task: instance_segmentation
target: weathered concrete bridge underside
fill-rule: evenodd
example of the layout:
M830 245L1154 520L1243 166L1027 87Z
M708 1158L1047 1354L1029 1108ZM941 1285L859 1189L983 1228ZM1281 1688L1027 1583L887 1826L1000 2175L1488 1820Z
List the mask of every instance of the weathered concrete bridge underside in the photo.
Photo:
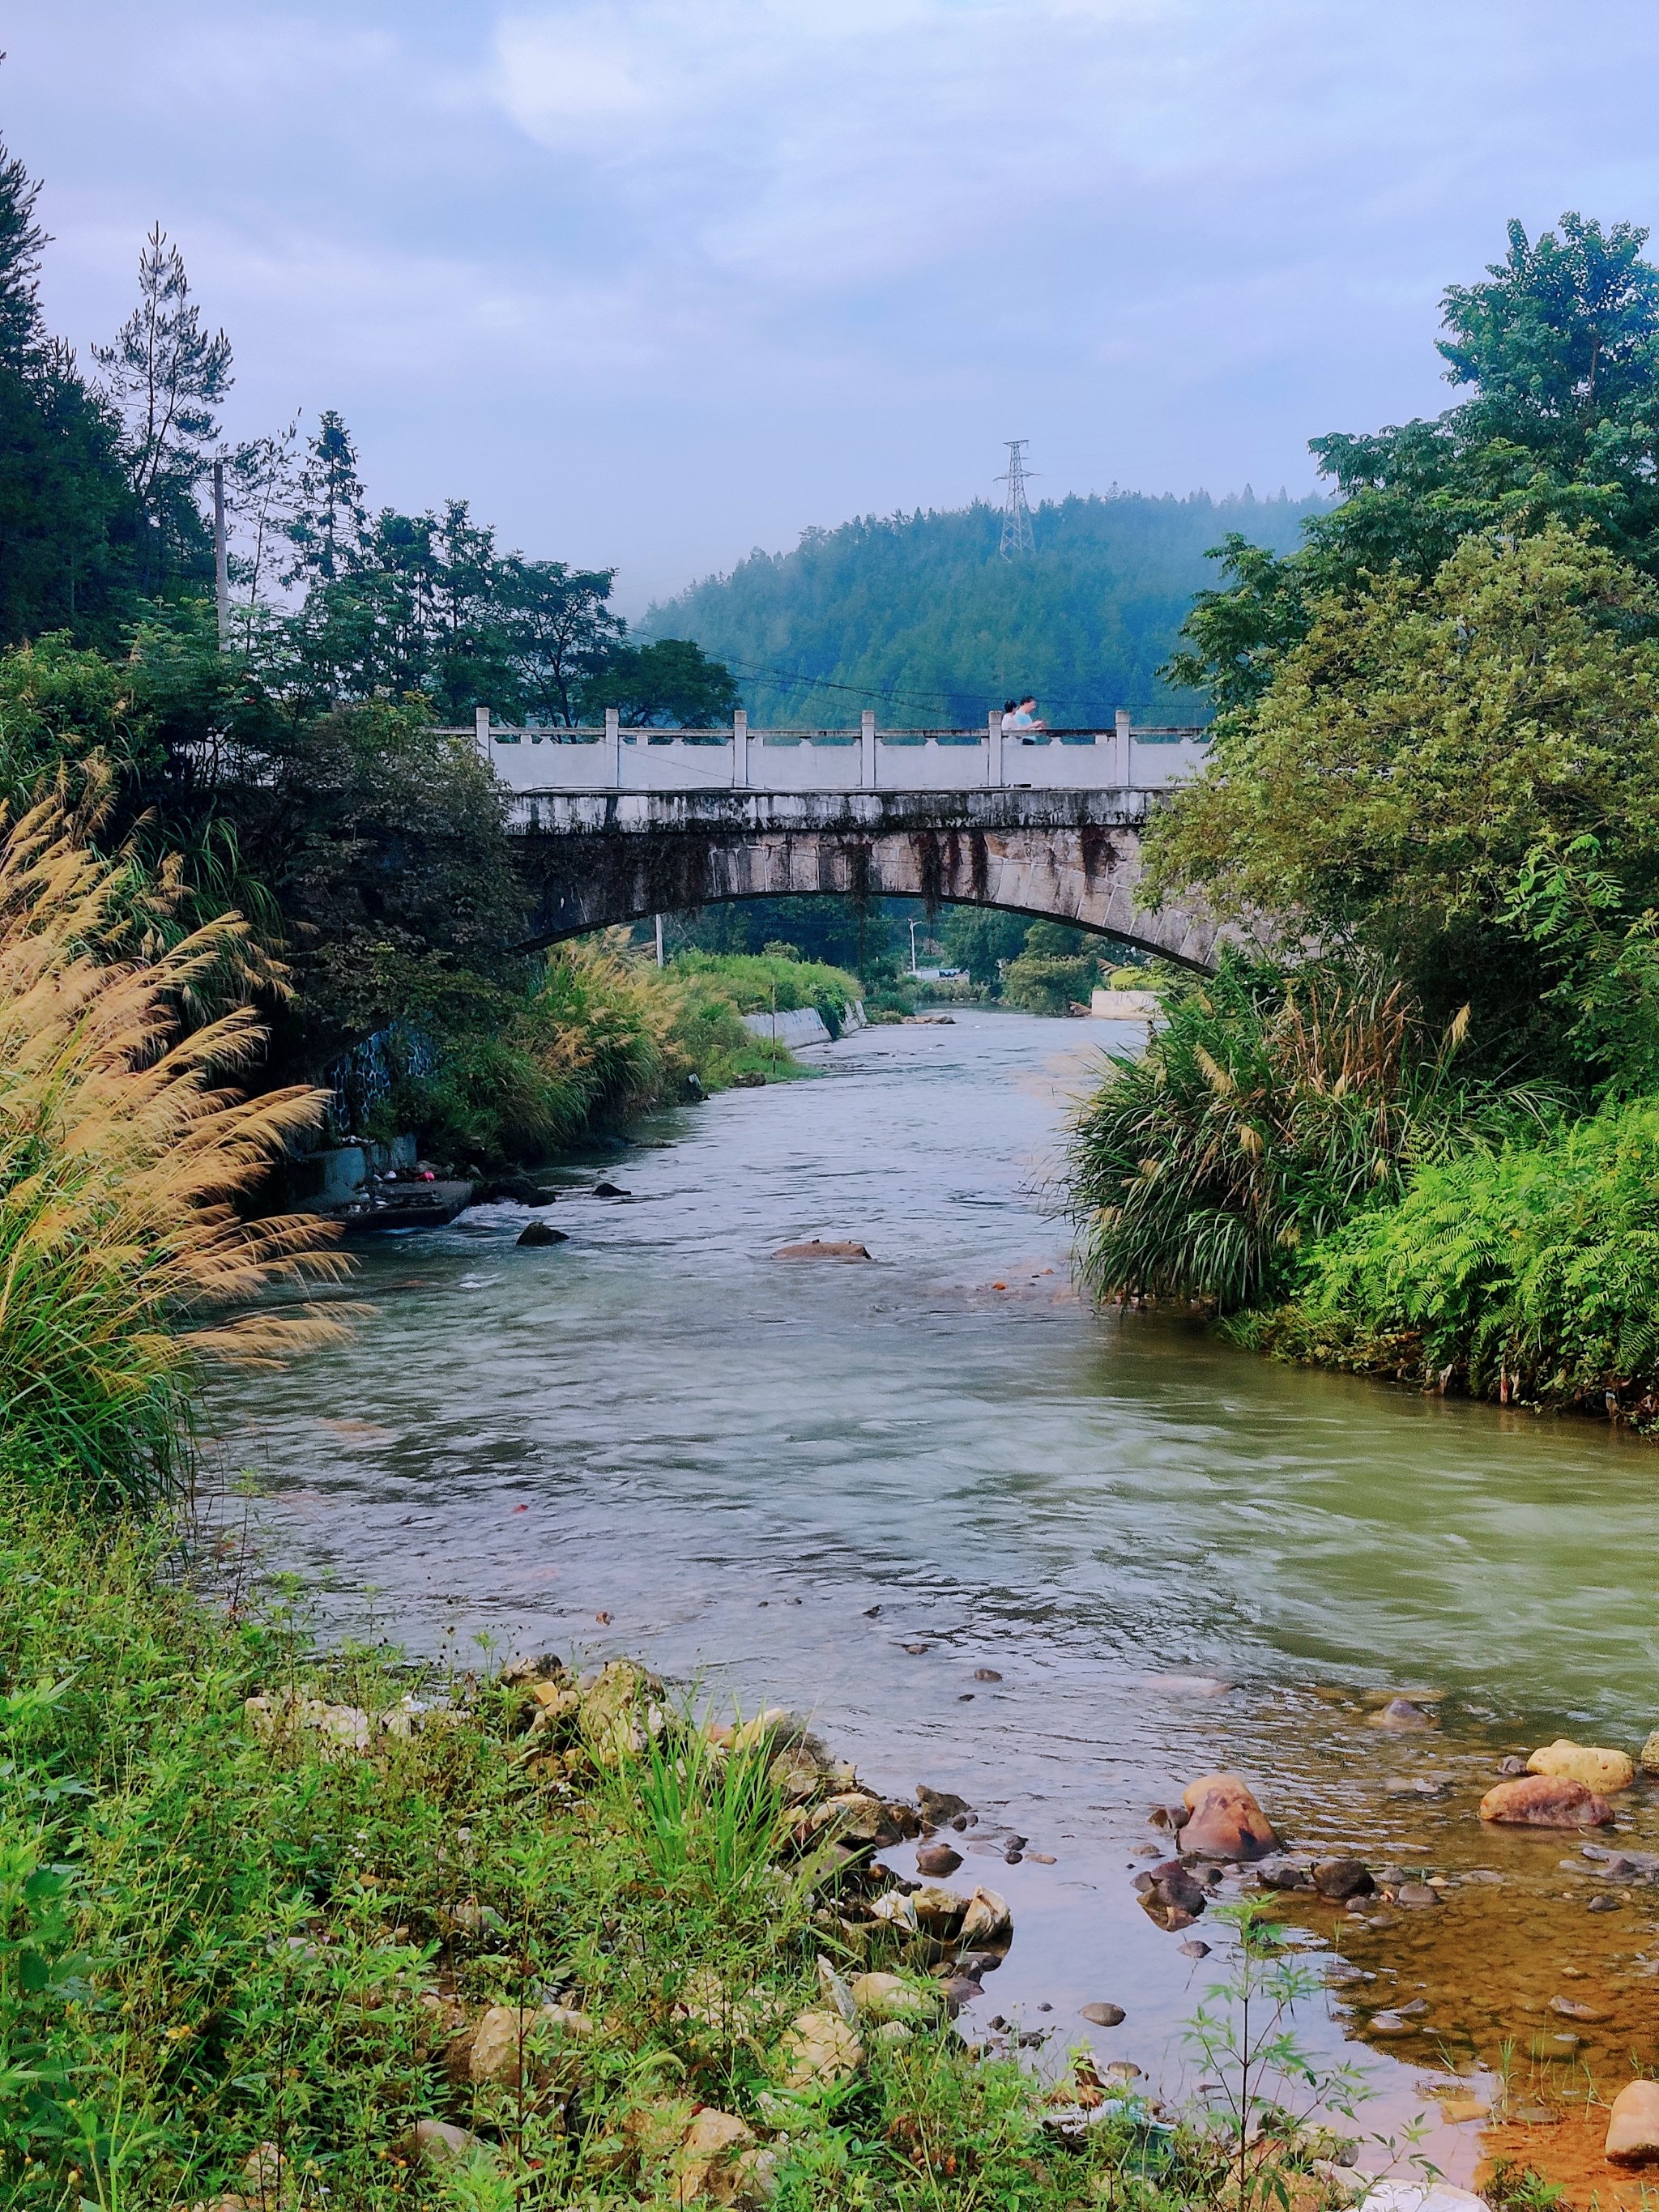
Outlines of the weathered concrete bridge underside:
M1140 868L1140 830L1154 799L1145 790L1066 791L1011 788L970 791L787 793L744 790L644 793L521 793L514 804L520 867L535 898L535 944L543 945L606 926L740 898L834 893L984 905L1089 927L1198 969L1212 968L1218 942L1238 933L1177 905L1143 913L1133 903Z

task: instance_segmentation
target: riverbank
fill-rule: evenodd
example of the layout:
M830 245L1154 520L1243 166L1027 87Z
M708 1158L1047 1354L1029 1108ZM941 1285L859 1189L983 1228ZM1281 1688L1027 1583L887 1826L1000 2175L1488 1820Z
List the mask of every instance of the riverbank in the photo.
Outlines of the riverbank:
M955 1836L973 1817L958 1798L920 1790L909 1803L884 1802L787 1714L706 1723L642 1668L616 1661L578 1680L552 1657L413 1672L362 1645L325 1660L282 1601L249 1583L245 1559L200 1547L188 1521L92 1520L14 1458L0 1517L3 1858L0 1864L0 2152L9 2204L278 2206L774 2204L782 2212L830 2206L975 2204L1056 2212L1139 2172L1149 2203L1212 2199L1226 2186L1225 2130L1172 2127L1122 2074L1082 2060L1038 2074L1018 2062L1018 2041L971 2045L952 2019L1010 1942L1008 1910L989 1886L908 1882L872 1863L883 1846ZM1273 2154L1305 2174L1311 2147Z

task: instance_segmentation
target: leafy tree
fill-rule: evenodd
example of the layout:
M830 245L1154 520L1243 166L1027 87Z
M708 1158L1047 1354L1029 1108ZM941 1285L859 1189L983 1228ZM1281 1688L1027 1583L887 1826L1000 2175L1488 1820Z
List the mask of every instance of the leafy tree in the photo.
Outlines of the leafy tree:
M510 690L490 702L536 724L572 727L580 722L586 693L627 632L625 624L607 605L616 571L573 569L562 562L527 560L515 554L504 563L498 591L513 681Z
M939 936L949 964L964 969L973 982L982 989L994 989L1000 982L1002 963L1017 959L1024 947L1030 925L1024 917L999 910L963 905L951 908L944 915Z
M731 673L721 663L708 659L696 643L681 639L665 639L638 647L621 642L613 647L584 692L584 709L590 715L615 706L624 726L637 728L671 726L708 729L730 721L742 701Z
M1648 233L1624 222L1604 228L1571 211L1534 240L1512 222L1507 255L1478 284L1449 286L1442 300L1448 380L1472 395L1441 416L1365 434L1333 433L1310 441L1322 474L1336 486L1338 503L1307 521L1305 546L1286 558L1233 532L1220 548L1224 587L1200 593L1166 669L1171 683L1205 689L1223 710L1248 709L1309 623L1314 602L1358 591L1395 564L1425 581L1466 537L1495 528L1528 533L1553 522L1587 523L1645 573L1659 575L1659 270L1640 256Z
M1413 984L1432 1018L1472 1003L1478 1048L1552 1064L1562 1034L1548 993L1582 987L1570 938L1545 939L1516 908L1536 850L1594 837L1600 878L1617 893L1602 926L1633 924L1659 897L1659 586L1620 560L1589 529L1551 522L1531 536L1468 538L1426 583L1395 567L1352 597L1332 593L1310 602L1307 629L1250 714L1224 725L1210 770L1161 811L1148 842L1147 897L1195 888L1232 911L1259 909L1328 945L1361 941ZM1609 1073L1579 1063L1581 1078Z
M125 454L134 494L149 530L147 546L156 556L155 567L146 561L143 581L153 583L165 566L169 535L181 560L200 549L204 533L194 497L217 434L216 409L231 387L231 344L222 330L210 337L204 329L181 256L157 223L140 256L138 304L112 343L92 348L111 400L125 426Z

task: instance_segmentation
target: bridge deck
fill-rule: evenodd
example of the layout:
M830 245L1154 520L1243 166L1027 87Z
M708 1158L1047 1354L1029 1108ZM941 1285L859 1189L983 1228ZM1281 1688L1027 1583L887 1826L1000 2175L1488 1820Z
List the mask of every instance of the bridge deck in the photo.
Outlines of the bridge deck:
M1110 730L1051 731L1031 743L1002 734L998 716L978 730L878 730L868 714L859 731L752 730L740 714L730 728L704 731L623 730L613 713L602 728L511 729L494 725L488 709L479 709L472 734L498 778L517 794L541 796L581 793L680 793L750 791L803 794L867 792L963 792L989 789L1064 791L1156 790L1193 775L1206 757L1208 732L1198 728L1135 728L1122 714Z

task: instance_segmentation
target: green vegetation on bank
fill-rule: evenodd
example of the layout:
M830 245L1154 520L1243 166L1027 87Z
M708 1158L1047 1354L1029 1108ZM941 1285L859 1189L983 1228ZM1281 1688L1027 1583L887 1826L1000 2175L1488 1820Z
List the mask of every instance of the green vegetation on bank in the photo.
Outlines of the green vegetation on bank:
M849 1007L860 998L859 979L837 967L801 958L791 946L777 945L757 954L714 955L692 951L676 955L672 970L675 978L697 981L731 998L741 1015L817 1010L832 1036L839 1035Z
M1640 257L1644 234L1571 217L1534 241L1513 226L1506 260L1444 300L1448 374L1471 395L1437 422L1314 444L1344 496L1288 558L1231 542L1229 587L1200 600L1172 672L1207 686L1220 711L1206 771L1162 809L1146 843L1146 902L1178 895L1261 918L1278 939L1276 959L1236 957L1212 984L1168 983L1169 1025L1137 1063L1121 1065L1078 1121L1073 1161L1083 1269L1099 1296L1195 1299L1271 1348L1506 1401L1579 1405L1652 1426L1659 1403L1646 1246L1659 1231L1659 1158L1651 1102L1659 1087L1659 272Z
M342 2212L733 2203L776 2211L1060 2212L1097 2200L1152 2212L1212 2202L1265 2212L1294 2186L1311 2209L1325 2202L1308 2163L1329 2146L1275 2105L1291 2083L1264 2045L1245 2069L1225 2007L1206 2015L1206 2064L1236 2087L1251 2148L1226 2114L1178 2125L1128 2083L1102 2084L1085 2055L1047 2079L1016 2058L974 2054L947 2016L938 1978L896 1927L873 1915L868 1845L841 1845L850 1774L778 1714L706 1731L641 1671L617 1662L580 1687L549 1664L516 1680L407 1669L380 1650L321 1655L278 1601L257 1601L235 1561L185 1522L91 1515L52 1467L9 1449L0 1475L0 2191L18 2212L336 2205ZM1253 1980L1260 2021L1317 1984L1263 1937Z
M487 1167L533 1161L659 1106L719 1091L744 1080L804 1073L788 1050L750 1032L741 1016L765 1009L819 1006L833 1036L860 987L842 971L787 957L679 954L665 969L622 928L555 949L514 988L461 976L412 1001L398 1029L377 1042L374 1057L379 1080L373 1103L355 1116L361 1133L380 1139L411 1131L425 1152L445 1160Z

